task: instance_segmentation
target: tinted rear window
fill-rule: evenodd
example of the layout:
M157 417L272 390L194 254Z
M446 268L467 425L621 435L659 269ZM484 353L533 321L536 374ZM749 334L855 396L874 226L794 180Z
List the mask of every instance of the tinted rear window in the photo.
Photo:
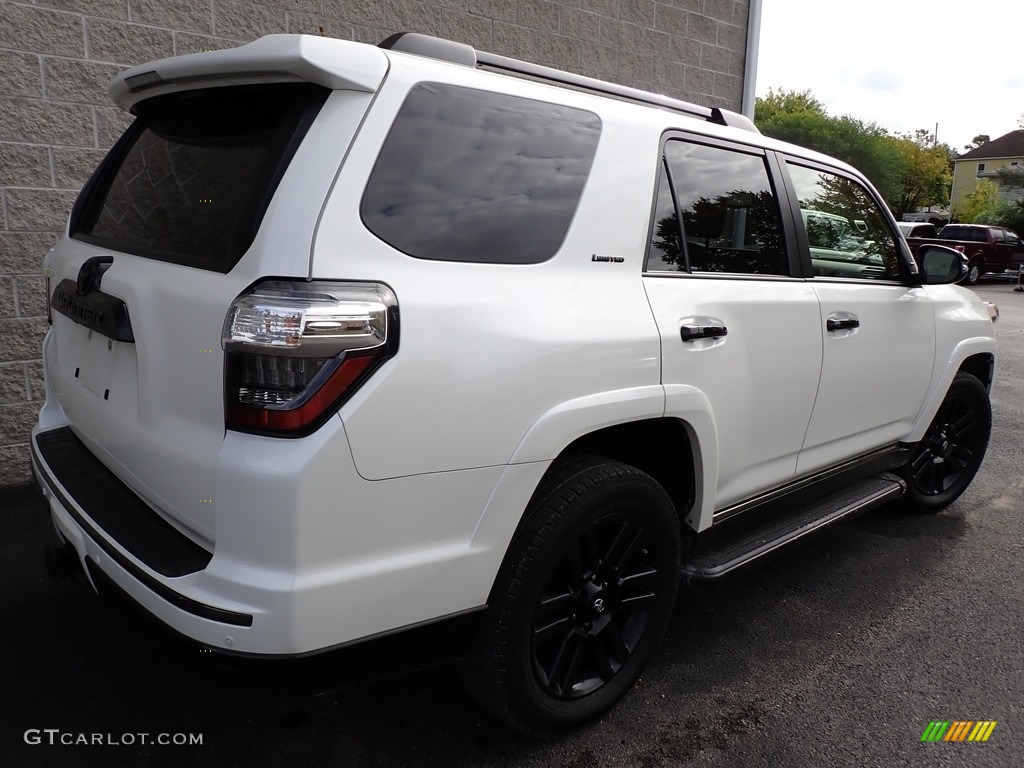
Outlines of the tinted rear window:
M541 262L553 256L563 242L591 167L600 134L600 119L591 112L516 97L439 84L421 84L411 91L399 112L374 167L360 206L364 224L379 238L413 257L436 260L520 264Z
M939 232L939 237L943 239L984 242L987 241L986 230L974 227L967 227L951 225L947 225Z
M229 271L250 246L275 189L303 135L330 91L316 85L293 84L206 89L158 96L140 103L135 121L85 187L72 215L72 237L98 245L156 259L223 272Z

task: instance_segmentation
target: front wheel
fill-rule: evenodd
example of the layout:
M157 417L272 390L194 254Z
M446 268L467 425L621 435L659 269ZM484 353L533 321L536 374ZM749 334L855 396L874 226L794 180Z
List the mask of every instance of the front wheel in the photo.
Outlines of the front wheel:
M968 270L962 281L964 285L971 286L975 285L979 280L982 273L982 263L978 260L972 260L968 266Z
M904 500L914 510L924 512L937 512L949 505L965 491L980 467L988 444L991 428L991 410L987 390L975 376L960 372L954 379L922 441L915 447L910 460L901 471L908 485Z
M663 634L675 600L680 570L680 530L673 504L661 486L648 475L626 464L595 457L582 457L554 466L538 489L494 583L486 620L475 651L461 670L464 683L485 708L516 730L541 737L591 720L615 704L633 685Z

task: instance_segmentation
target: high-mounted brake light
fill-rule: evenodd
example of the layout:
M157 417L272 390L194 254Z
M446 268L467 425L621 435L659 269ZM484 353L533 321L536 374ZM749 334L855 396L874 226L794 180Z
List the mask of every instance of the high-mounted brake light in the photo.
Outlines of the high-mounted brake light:
M381 283L270 280L257 284L235 300L228 312L221 342L226 353L225 414L227 428L283 436L306 435L324 423L382 362L395 354L398 346L398 304L393 291Z

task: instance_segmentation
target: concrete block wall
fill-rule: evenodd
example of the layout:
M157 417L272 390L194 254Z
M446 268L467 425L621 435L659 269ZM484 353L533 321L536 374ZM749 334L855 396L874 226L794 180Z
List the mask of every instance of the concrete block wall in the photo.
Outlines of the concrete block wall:
M740 109L748 0L309 0L269 0L260 4L237 0L0 0L0 403L0 487L29 481L28 436L44 396L40 348L46 329L46 300L40 260L62 231L78 190L130 119L106 99L106 84L121 68L157 58L233 46L273 32L307 33L377 43L396 30L416 31L455 39L482 49L667 94L707 105Z

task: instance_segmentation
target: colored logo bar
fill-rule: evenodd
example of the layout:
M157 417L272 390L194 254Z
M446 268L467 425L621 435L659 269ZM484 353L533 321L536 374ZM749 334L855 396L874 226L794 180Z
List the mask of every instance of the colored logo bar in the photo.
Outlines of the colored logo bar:
M997 721L931 721L925 729L920 738L920 742L961 742L965 741L978 742L987 741L997 725Z

